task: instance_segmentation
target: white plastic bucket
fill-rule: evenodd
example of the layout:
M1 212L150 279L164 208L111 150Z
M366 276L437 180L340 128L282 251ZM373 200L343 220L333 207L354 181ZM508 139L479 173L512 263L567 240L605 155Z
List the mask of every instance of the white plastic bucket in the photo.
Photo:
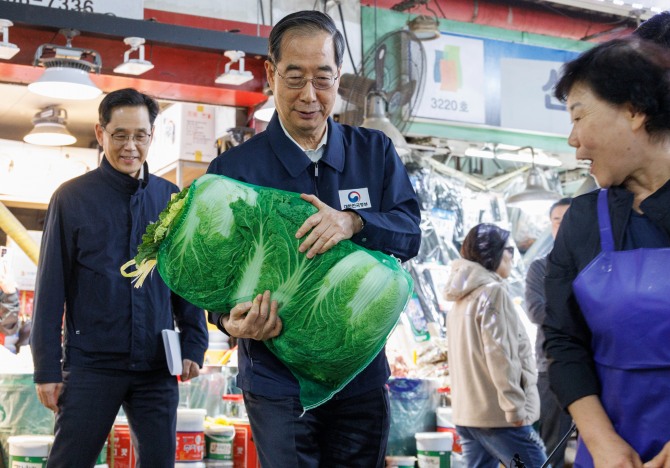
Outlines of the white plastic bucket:
M32 468L41 468L46 466L46 462L54 437L47 435L21 435L17 436L12 436L8 438L9 454L9 468L29 467Z
M235 428L231 425L213 425L205 429L205 458L211 460L232 461L233 457L233 443L235 435Z
M386 456L386 468L415 468L416 464L416 457L410 456Z
M461 454L462 452L462 448L460 444L460 439L457 433L456 428L452 421L452 407L438 407L436 411L436 416L437 432L450 432L453 436L453 446L452 451Z
M449 432L424 432L415 434L417 449L417 455L419 468L450 468L451 464L451 453L453 445L453 435Z
M205 462L201 461L199 462L176 462L174 466L176 468L206 468L206 466Z
M177 444L175 459L178 462L199 462L203 460L205 448L204 427L204 422L206 415L206 409L190 409L178 408L176 428Z

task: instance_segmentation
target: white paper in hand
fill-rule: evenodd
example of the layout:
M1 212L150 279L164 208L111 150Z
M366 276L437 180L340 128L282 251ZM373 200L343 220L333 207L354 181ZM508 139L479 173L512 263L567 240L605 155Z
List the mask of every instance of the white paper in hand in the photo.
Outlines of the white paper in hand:
M162 331L162 335L166 356L168 367L171 375L181 375L183 370L179 334L176 330L164 329Z

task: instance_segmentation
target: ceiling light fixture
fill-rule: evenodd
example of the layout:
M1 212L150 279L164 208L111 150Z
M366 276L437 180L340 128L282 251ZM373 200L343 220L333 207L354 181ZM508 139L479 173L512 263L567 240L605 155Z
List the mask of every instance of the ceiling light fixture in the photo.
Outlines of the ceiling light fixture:
M473 157L489 159L494 159L495 155L493 149L489 145L485 145L481 148L473 147L472 146L465 149L464 155L468 157Z
M407 22L410 31L421 41L426 41L439 38L441 34L439 30L439 22L436 14L433 16L420 15ZM426 8L433 13L427 6Z
M506 202L507 206L518 208L531 214L535 214L546 213L551 205L562 197L556 192L549 190L546 179L542 171L533 163L530 168L527 176L525 188L520 192L507 197ZM530 148L533 156L534 156L533 148Z
M419 6L427 4L429 0L403 0L398 3L392 6L391 9L395 11L403 11Z
M100 73L102 64L100 56L96 51L89 49L74 48L71 46L72 38L80 34L77 30L69 29L61 29L60 33L65 35L67 41L65 46L50 44L42 44L36 51L33 64L43 66L45 70L38 80L28 85L30 92L57 99L82 100L89 100L98 97L102 92L91 80L89 73Z
M513 150L505 150L499 151L501 147L496 147L495 155L496 159L506 161L533 164L540 166L555 167L559 167L563 164L558 158L549 156L542 151L536 151L532 148L528 147L524 147Z
M144 47L145 39L138 37L126 37L123 42L131 47L131 48L124 53L124 62L116 67L113 72L117 73L131 75L140 75L154 68L154 65L149 61L145 60L145 51ZM130 54L137 51L139 58L130 58Z
M34 127L31 132L24 136L23 140L28 143L37 145L48 146L63 146L70 145L76 142L76 138L70 134L66 127L67 113L65 109L55 106L48 106L34 116L32 120Z
M411 150L401 132L393 124L388 118L385 111L386 107L386 102L383 96L379 92L373 91L367 95L366 115L361 125L363 127L380 130L388 136L393 143L398 154L401 158L409 155Z
M225 65L224 72L216 78L215 83L220 84L226 84L238 86L251 80L254 78L252 72L244 70L245 60L245 52L232 50L223 54L231 60ZM231 65L239 61L239 70L231 69Z
M539 166L556 167L562 166L562 162L558 158L550 156L542 151L538 151L530 147L523 147L519 148L501 144L492 145L491 143L487 143L480 148L475 146L471 146L465 149L464 155L468 157L473 157L521 163L534 164Z
M20 48L14 44L9 43L9 27L13 26L12 21L5 19L0 19L0 26L2 34L2 40L0 43L0 59L8 60L14 57L20 50Z

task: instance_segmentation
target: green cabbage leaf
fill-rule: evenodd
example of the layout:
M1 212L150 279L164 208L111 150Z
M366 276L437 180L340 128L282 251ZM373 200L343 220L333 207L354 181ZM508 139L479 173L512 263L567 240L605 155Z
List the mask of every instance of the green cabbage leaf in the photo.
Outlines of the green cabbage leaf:
M321 405L340 390L374 359L384 346L411 294L413 281L396 258L364 248L348 240L339 243L329 251L310 259L297 250L303 239L295 239L295 233L305 220L318 210L295 193L241 183L223 176L204 175L174 198L156 223L148 227L136 257L137 271L126 275L136 275L136 286L141 285L143 277L155 266L170 289L194 304L211 311L226 313L236 304L252 299L267 289L278 302L283 329L279 337L263 342L291 371L301 386L300 398L305 410ZM132 261L121 267L125 272Z

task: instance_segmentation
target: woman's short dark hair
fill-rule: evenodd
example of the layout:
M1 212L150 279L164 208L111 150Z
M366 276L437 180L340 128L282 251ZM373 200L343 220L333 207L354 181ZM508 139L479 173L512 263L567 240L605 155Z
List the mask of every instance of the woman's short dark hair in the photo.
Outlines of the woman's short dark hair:
M132 88L125 88L118 90L112 91L104 97L99 106L99 123L103 128L108 124L111 119L111 115L113 110L119 107L134 106L146 106L149 114L150 125L153 125L159 112L159 107L157 102L151 97Z
M333 39L335 56L335 62L338 68L342 65L345 45L342 34L338 31L334 22L330 16L317 10L306 10L293 13L286 16L277 23L270 32L268 54L270 62L277 65L281 60L281 43L284 36L287 32L297 32L308 35L323 32L330 34Z
M478 263L488 270L492 271L496 271L500 265L505 246L510 235L510 232L501 228L494 224L486 223L482 223L477 225L470 230L463 241L460 252L464 259Z
M562 75L555 87L554 95L564 103L574 84L584 84L601 99L615 105L629 104L637 111L646 115L645 129L651 135L659 135L670 130L670 50L655 43L632 35L626 38L616 39L597 45L563 66Z
M670 11L664 11L653 16L639 25L633 34L641 38L655 42L666 47L670 47Z

